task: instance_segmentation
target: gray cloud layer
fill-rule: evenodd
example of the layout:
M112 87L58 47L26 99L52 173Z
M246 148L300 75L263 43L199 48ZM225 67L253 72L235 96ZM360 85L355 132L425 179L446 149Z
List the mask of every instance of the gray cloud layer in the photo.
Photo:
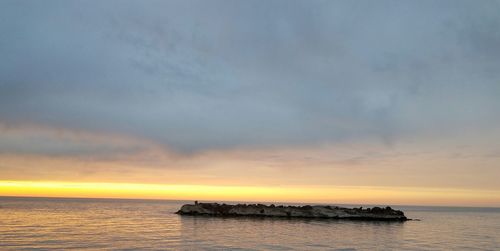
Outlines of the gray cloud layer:
M468 130L487 131L500 123L500 2L495 1L115 1L1 1L0 6L0 123L31 123L101 132L115 132L142 137L188 152L208 149L247 146L299 145L375 138L390 143L407 136L458 135Z

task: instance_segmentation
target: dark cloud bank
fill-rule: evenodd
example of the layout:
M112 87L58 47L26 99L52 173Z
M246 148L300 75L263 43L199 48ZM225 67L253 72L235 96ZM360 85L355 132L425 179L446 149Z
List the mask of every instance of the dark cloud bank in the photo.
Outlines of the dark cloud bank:
M388 144L408 136L458 135L467 130L488 131L500 123L500 3L496 1L56 1L1 1L0 6L0 122L10 124L27 123L100 132L115 132L147 138L185 152L232 147L317 144L374 138Z

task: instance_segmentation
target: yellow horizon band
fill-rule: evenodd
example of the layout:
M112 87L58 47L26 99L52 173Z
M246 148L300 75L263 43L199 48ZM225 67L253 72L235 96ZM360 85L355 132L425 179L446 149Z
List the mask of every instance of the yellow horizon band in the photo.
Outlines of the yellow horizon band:
M184 200L250 201L308 202L324 203L381 204L430 205L447 205L500 206L500 193L496 191L436 188L392 187L371 187L309 186L225 186L203 185L155 184L123 183L89 182L37 181L16 181L6 180L0 182L0 196L66 197L101 198L159 199Z

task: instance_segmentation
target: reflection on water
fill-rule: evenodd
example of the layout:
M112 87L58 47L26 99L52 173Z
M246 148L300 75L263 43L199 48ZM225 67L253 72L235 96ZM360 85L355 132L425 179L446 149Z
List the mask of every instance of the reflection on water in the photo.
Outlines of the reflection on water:
M210 245L216 248L235 247L250 249L270 249L287 250L293 248L301 250L320 249L338 247L353 247L353 244L360 245L364 242L370 246L374 246L371 242L376 241L377 236L382 235L389 240L400 236L404 223L398 222L369 222L355 221L307 219L263 218L219 218L187 216L181 216L181 240L184 245L189 246L195 243L200 244L199 240L209 240Z
M45 249L151 249L212 250L229 249L252 250L377 250L403 249L436 250L465 249L494 250L500 248L500 209L471 209L416 207L402 208L410 218L419 218L423 221L395 222L372 222L333 220L262 218L222 218L183 216L173 214L180 206L182 202L129 200L54 199L18 198L0 198L0 250L15 250L36 248Z

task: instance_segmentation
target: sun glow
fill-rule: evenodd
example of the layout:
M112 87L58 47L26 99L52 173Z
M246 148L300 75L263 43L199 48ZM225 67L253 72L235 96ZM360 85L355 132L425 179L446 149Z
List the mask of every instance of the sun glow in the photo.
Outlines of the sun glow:
M473 205L494 205L500 200L500 196L493 191L478 191L446 189L379 187L351 187L309 186L305 187L295 186L269 186L265 187L237 186L187 185L116 183L53 182L45 181L0 181L0 196L32 196L55 197L118 198L159 199L184 200L248 201L264 201L336 203L393 204L417 204L440 205L454 205L459 204L463 201L474 202Z

